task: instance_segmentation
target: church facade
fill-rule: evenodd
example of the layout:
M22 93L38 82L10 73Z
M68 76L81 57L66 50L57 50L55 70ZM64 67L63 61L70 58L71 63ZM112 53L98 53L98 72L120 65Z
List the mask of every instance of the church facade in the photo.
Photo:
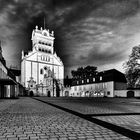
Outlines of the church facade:
M54 51L54 34L53 30L51 33L49 30L43 29L38 29L38 26L36 26L36 27L32 32L32 39L31 37L32 43L32 51L27 54L23 51L22 52L21 71L21 82L24 87L28 90L30 94L42 96L63 96L63 88L64 70L64 66L62 61L61 60Z

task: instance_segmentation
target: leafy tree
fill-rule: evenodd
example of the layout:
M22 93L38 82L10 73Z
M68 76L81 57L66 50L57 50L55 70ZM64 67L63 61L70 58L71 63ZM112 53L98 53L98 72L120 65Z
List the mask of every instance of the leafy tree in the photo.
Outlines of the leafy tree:
M98 72L97 71L97 67L93 66L88 66L84 67L80 67L76 69L78 70L72 70L71 73L73 78L81 78L93 76L97 74Z
M140 46L137 46L133 47L131 55L130 54L129 59L124 65L125 72L128 86L128 88L139 88L140 86Z

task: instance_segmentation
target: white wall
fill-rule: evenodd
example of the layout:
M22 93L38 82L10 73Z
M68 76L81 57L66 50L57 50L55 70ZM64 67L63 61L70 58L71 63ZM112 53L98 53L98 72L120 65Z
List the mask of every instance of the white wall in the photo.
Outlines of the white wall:
M111 82L97 83L95 83L83 85L72 86L70 92L70 96L85 96L85 92L87 91L91 91L96 92L94 91L99 92L103 92L104 94L105 95L109 97L113 97L114 95L114 83L112 80ZM106 94L109 93L111 94Z
M140 97L140 90L115 90L115 95L119 97L127 97L127 92L130 91L134 91L134 96L136 97Z
M114 92L114 96L123 97L127 97L127 91L129 90L115 90Z
M31 62L29 61L25 61L25 87L28 87L28 81L30 80L31 74Z
M140 97L140 90L135 90L135 97Z

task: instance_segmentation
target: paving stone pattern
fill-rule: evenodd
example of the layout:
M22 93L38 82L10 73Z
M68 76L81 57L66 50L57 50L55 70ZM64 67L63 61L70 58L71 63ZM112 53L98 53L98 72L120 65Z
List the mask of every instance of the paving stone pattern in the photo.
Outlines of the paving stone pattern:
M21 99L13 100L6 100L0 101L0 140L54 140L128 140L130 139L126 137L110 130L90 122L74 115L70 114L51 106L36 100L29 98L19 98Z
M118 126L125 127L123 128L129 129L136 132L140 133L140 115L131 115L127 116L129 115L126 115L122 116L109 116L95 117L92 118L96 118L110 123L114 124Z
M60 98L54 99L56 98L49 98L39 97L37 98L60 106L61 106L75 111L84 114L104 114L121 113L140 113L140 100L136 99L122 99L114 98L116 99L102 98L91 98L87 99L77 98Z
M133 115L133 113L140 113L140 101L139 99L135 99L117 98L113 99L107 98L91 98L87 99L77 98L73 98L69 99L65 98L57 98L59 99L51 98L46 98L38 97L38 99L61 106L68 109L73 110L82 114L87 114L87 115L91 114L91 117L93 114L93 118L97 118L97 119L117 125L136 132L139 133L140 133L140 114L138 115ZM121 113L132 113L132 115L121 115ZM120 113L120 115L113 116L116 114L114 113L116 113ZM97 116L101 114L103 115L103 116ZM105 116L105 115L106 115L109 114L109 115L110 116ZM113 114L111 117L110 115Z

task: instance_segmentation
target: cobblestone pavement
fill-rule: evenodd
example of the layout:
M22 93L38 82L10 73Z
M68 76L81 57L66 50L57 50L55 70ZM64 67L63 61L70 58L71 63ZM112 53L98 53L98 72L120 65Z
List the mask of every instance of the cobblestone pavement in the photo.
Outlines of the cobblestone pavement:
M103 121L104 121L117 125L131 130L136 132L140 133L140 115L131 115L127 116L129 115L126 115L122 116L108 116L96 117L92 117L95 118L99 119Z
M35 140L48 140L46 139L53 140L100 140L128 140L130 139L126 137L110 130L95 124L76 116L58 109L56 108L41 102L30 98L19 98L21 99L11 100L4 100L0 101L0 140L30 140L28 139Z
M140 113L140 99L129 99L123 98L125 99L119 98L112 99L106 98L51 98L37 97L40 99L48 102L53 103L60 106L70 109L83 114L104 114L121 113Z
M93 116L92 118L96 118L103 121L108 122L115 125L120 126L127 129L140 133L140 100L138 99L129 99L123 98L125 99L119 98L113 99L99 98L101 99L95 98L90 99L72 98L67 99L63 98L57 98L59 99L51 98L45 98L39 97L41 100L58 105L83 114ZM130 113L130 115L125 115L125 113ZM134 113L139 113L136 115L132 113ZM102 114L104 116L99 116ZM118 113L120 113L120 114L121 115L117 114ZM124 115L121 114L122 113L124 113ZM116 114L116 117L115 115Z

